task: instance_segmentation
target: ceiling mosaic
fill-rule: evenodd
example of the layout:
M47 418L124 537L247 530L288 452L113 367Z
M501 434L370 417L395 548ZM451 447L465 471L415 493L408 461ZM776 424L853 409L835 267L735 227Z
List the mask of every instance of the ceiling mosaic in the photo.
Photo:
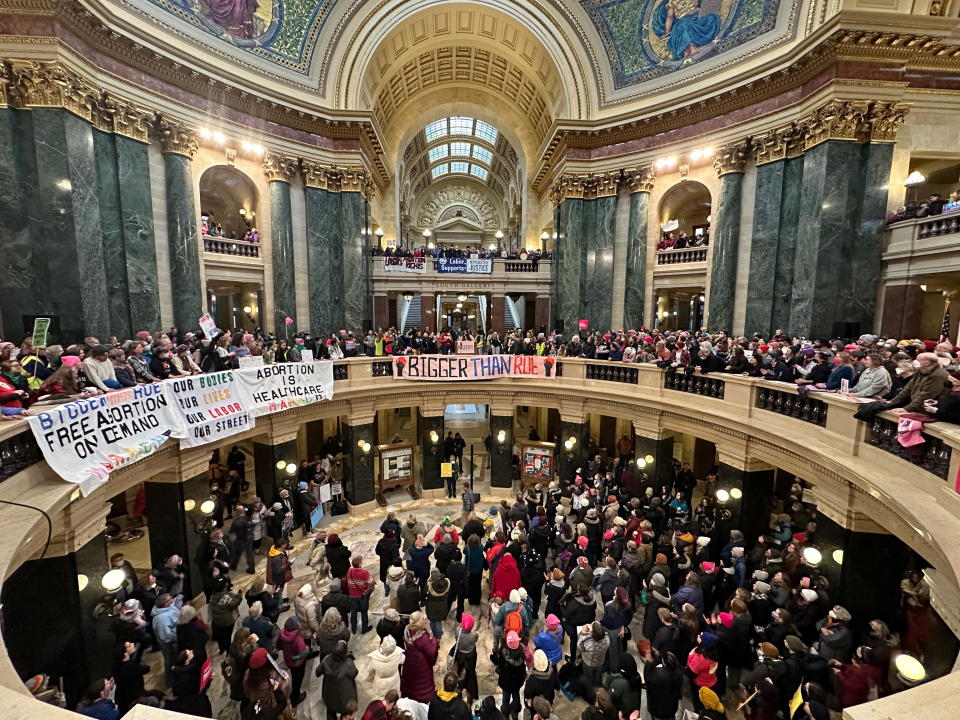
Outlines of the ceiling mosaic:
M261 58L303 74L307 74L318 35L336 4L336 0L147 0L150 4L171 13L212 36Z
M581 0L581 5L590 17L604 44L610 61L615 89L624 88L665 75L726 52L775 29L781 0Z

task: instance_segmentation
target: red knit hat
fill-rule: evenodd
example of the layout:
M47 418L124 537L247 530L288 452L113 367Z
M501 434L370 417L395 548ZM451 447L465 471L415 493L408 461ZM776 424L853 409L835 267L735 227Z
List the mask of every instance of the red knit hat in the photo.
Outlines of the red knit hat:
M268 652L263 648L257 648L252 654L249 661L249 667L252 669L258 669L264 667L268 661Z

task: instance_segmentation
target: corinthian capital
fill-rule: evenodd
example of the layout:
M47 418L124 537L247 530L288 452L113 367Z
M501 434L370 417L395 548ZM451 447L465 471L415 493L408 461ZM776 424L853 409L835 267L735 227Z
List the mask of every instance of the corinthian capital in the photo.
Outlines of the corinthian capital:
M731 173L743 173L747 162L750 156L750 139L726 145L719 149L714 159L714 167L719 176Z
M264 157L263 164L264 172L268 182L277 181L290 182L296 174L298 170L298 163L296 159L274 154L269 154Z
M161 152L165 154L180 154L192 159L199 148L198 138L194 131L179 123L157 113L153 120L153 127L161 145Z
M652 168L648 167L625 171L624 176L631 194L638 192L652 192L655 181L655 176Z

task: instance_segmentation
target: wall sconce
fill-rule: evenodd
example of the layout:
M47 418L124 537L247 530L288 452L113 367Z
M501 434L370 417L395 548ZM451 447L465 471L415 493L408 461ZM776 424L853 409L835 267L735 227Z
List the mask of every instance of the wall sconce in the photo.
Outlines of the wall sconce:
M655 460L654 456L653 456L649 454L642 459L644 459L646 464L653 464Z
M362 453L360 456L359 461L361 466L365 466L369 464L370 460L369 454L372 448L371 442L362 439L358 441L358 447Z
M279 470L283 470L286 466L286 462L282 460L278 460L276 464L276 469Z
M183 503L183 509L188 512L193 511L196 506L196 501L193 499L186 499Z
M576 438L573 435L564 442L564 446L566 450L566 459L570 462L574 461L574 456L573 449L577 442Z
M636 466L642 470L646 468L647 464L647 462L645 458L638 458L636 461Z
M894 663L897 673L897 678L906 685L911 686L921 683L925 680L927 675L924 666L919 660L908 654L900 654L895 658Z
M741 488L733 488L729 491L731 498L736 499L741 499L743 494Z
M837 549L832 552L832 558L837 565L842 565L844 556L844 551L841 549Z
M215 500L209 499L201 503L200 508L201 513L206 516L212 515L216 507Z
M715 493L716 499L721 503L726 503L730 498L730 493L726 489L720 488Z
M439 454L440 450L440 444L439 446L440 437L438 433L434 430L429 431L429 438L431 445L430 450L431 454L435 456Z
M409 302L413 300L414 296L413 292L406 291L402 293L402 297L405 301Z
M496 438L497 442L497 453L503 455L506 449L505 445L507 434L505 430L502 429L498 431Z
M87 587L89 583L89 579L87 575L83 574L78 574L77 578L78 586L79 591L81 592Z
M462 303L466 301L468 297L465 293L461 293L457 295L457 300Z
M104 590L111 593L116 592L122 588L126 580L125 574L123 570L118 568L114 568L105 573L101 580L101 584Z
M808 547L803 550L802 556L804 561L809 565L815 567L819 565L822 560L822 553L816 548L812 547Z
M216 502L211 499L207 499L200 504L199 509L202 517L193 519L195 533L202 535L210 533L217 523L211 516L214 512L216 508ZM186 501L184 504L186 509Z
M286 465L285 469L287 474L291 476L297 474L297 465L291 462Z

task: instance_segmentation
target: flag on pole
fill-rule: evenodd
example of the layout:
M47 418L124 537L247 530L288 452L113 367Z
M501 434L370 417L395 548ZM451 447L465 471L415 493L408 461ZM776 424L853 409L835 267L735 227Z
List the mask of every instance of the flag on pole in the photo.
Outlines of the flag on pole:
M946 296L943 318L939 340L939 343L950 342L951 317L950 308L950 298Z

